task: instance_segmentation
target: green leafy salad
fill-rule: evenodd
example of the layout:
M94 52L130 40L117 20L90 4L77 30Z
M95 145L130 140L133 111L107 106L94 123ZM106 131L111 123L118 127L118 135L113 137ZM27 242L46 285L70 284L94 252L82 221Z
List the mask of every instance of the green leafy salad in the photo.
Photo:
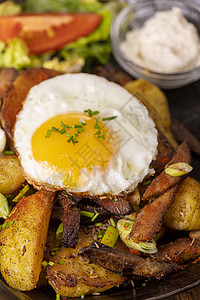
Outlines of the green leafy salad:
M7 42L0 40L0 67L13 67L19 70L35 67L43 67L53 69L64 72L78 72L85 69L87 72L91 65L95 63L102 64L106 64L109 60L111 51L110 40L110 28L111 22L116 13L121 9L122 3L117 1L101 2L94 0L29 0L16 3L11 1L6 1L0 4L0 16L21 14L22 13L37 13L64 12L97 13L101 15L102 19L100 25L88 35L80 38L63 46L62 48L56 51L52 51L39 55L31 54L25 42L18 37L11 38Z

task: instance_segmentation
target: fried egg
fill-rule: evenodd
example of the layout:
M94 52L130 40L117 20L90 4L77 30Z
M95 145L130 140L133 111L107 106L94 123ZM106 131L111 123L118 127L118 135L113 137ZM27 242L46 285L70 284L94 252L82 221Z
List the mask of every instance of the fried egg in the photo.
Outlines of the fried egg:
M92 195L113 194L117 195L122 192L130 192L151 172L150 163L157 155L157 131L154 123L149 116L146 108L141 102L122 87L101 77L94 75L81 73L79 74L65 74L46 80L31 88L25 100L23 107L17 116L14 132L14 142L27 180L37 188L45 187L51 190L66 190L70 192L81 193L83 192Z

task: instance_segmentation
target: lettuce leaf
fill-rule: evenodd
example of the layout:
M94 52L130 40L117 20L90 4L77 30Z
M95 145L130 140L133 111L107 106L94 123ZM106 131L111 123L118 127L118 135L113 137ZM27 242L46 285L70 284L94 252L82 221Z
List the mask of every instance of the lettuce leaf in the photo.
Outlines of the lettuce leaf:
M103 4L97 1L94 1L74 0L26 0L23 6L23 10L26 12L65 12L69 11L70 13L71 11L78 12L97 12L102 8Z

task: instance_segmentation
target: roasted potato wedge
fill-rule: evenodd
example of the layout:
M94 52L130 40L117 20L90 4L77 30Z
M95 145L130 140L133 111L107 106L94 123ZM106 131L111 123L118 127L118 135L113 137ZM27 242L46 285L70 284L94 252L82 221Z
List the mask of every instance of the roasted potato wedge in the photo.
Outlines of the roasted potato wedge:
M54 193L46 191L39 191L30 196L22 198L9 215L4 224L8 226L1 229L0 236L0 242L1 244L0 249L1 271L2 275L10 287L23 291L27 291L35 288L38 281L42 266L41 265L43 258L47 235L48 227L53 204Z
M136 80L126 83L124 86L129 92L138 98L139 98L142 103L148 108L150 115L154 121L159 130L165 135L170 142L174 148L177 148L177 143L172 135L170 127L171 127L171 121L169 109L167 99L163 92L155 85L144 79L138 79L140 80Z
M176 194L174 203L171 205L165 215L164 220L165 223L169 228L177 230L188 230L186 231L195 230L200 230L200 183L192 177L188 177L180 183L178 192Z
M52 266L48 266L47 273L48 280L50 284L55 290L55 291L63 296L70 297L79 297L83 294L90 294L94 292L101 292L123 283L127 279L118 274L113 273L97 265L88 263L88 260L84 260L77 255L80 249L86 246L90 243L92 239L92 233L87 234L82 230L80 230L79 237L78 245L75 249L62 247L57 251L56 255L51 258L51 260L55 264Z
M25 180L22 173L20 164L18 159L17 156L13 155L5 155L1 154L0 157L0 193L5 195L8 194L12 194L15 190L19 189L21 185Z

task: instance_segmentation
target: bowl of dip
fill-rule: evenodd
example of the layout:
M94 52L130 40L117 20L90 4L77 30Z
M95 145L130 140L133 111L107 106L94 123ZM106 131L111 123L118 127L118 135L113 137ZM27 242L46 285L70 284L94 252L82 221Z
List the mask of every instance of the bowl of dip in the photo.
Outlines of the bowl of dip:
M179 88L199 79L200 75L200 7L191 1L177 0L140 0L131 5L127 5L117 16L113 22L111 28L111 39L113 55L121 67L131 75L136 78L144 78L148 80L162 88L167 89Z

